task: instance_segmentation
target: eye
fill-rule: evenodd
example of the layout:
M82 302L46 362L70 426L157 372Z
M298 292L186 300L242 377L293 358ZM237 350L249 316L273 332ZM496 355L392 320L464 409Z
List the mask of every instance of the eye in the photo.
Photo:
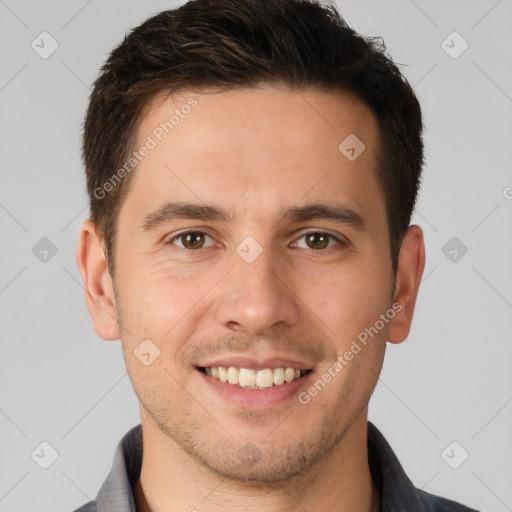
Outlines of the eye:
M329 249L337 245L344 247L349 244L343 240L329 233L317 231L305 233L291 246L307 249L312 249L318 251ZM180 233L169 240L166 244L174 245L182 249L193 251L206 248L212 246L214 241L209 235L202 231L193 230ZM208 246L207 239L211 240ZM300 242L303 238L305 242Z
M186 231L188 232L183 232L174 237L167 242L168 244L175 245L183 249L192 250L196 250L201 249L207 247L205 245L206 239L214 240L210 236L205 233L201 231ZM180 243L175 243L175 241L180 241Z
M316 231L318 232L312 232L304 233L293 245L301 248L319 250L323 250L328 249L336 245L345 246L349 245L345 241L329 233ZM299 241L303 239L305 241L303 245L300 245Z

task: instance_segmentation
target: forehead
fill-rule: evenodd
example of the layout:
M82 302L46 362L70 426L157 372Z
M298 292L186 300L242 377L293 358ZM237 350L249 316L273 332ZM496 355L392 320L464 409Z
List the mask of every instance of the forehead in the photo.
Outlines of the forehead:
M242 145L247 149L264 144L266 148L293 145L299 141L310 155L315 148L319 151L330 145L332 150L337 150L340 141L350 134L358 134L366 139L367 145L372 146L378 129L375 117L369 108L352 93L345 91L327 91L314 88L298 91L276 84L262 84L257 87L234 89L222 92L204 90L200 92L182 91L171 96L162 93L152 98L144 108L144 115L137 130L137 139L141 144L145 137L152 133L158 139L165 137L167 144L172 144L173 139L181 142L173 148L177 156L199 142L202 153L219 154ZM302 148L296 147L298 155Z
M378 127L373 112L353 95L344 91L330 92L313 89L293 91L271 85L263 85L258 88L238 89L222 92L205 92L183 91L173 96L159 95L147 105L137 131L136 149L151 141L151 150L138 164L128 197L133 196L138 202L127 201L142 214L144 210L169 200L188 198L208 203L223 203L246 211L250 206L253 215L262 217L276 205L282 210L288 202L290 206L304 199L319 201L336 195L338 199L356 206L372 195L373 201L383 206L383 196L376 180L378 141Z

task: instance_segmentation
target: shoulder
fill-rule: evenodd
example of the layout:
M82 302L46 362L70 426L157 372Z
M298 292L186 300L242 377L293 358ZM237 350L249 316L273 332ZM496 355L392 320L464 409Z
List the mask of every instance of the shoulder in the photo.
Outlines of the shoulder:
M90 501L74 511L75 512L97 512L97 503L94 501Z
M439 496L433 495L417 488L418 497L427 505L430 505L430 510L437 512L478 512L476 510L454 501Z
M382 433L368 420L368 457L371 474L377 485L382 501L380 509L384 512L408 511L421 512L477 512L477 511L452 500L431 494L415 487L405 472L394 452Z

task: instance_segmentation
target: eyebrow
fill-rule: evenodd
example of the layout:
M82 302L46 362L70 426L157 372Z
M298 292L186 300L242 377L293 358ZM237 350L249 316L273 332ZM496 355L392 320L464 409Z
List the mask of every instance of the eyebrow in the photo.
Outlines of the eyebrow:
M216 221L229 222L229 216L224 210L218 207L184 202L169 202L156 210L146 215L141 226L143 231L148 231L157 227L163 224L171 223L176 220L181 219L193 219L207 221Z
M318 204L311 204L300 207L292 207L285 213L283 218L298 222L302 222L315 219L324 220L328 220L362 230L364 229L365 225L363 217L356 210L336 202L334 205Z
M217 221L228 223L233 217L221 207L184 202L169 202L156 210L146 215L141 225L142 231L149 231L159 226L173 222L179 219L192 219L204 221ZM302 222L310 220L329 220L361 230L365 228L364 218L355 210L339 203L331 205L316 203L303 206L297 206L287 209L282 218L294 222Z

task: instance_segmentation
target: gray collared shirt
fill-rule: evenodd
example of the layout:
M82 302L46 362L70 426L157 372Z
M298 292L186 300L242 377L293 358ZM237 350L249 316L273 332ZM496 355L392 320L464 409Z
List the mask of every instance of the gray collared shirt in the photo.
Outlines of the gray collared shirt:
M379 490L381 512L478 512L456 502L427 493L414 487L401 466L396 456L384 437L372 423L368 421L368 453L370 470ZM142 433L141 424L130 430L123 438L118 445L115 454L112 468L106 480L101 487L95 500L87 503L74 512L137 512L133 494L132 487L140 475L142 460Z

